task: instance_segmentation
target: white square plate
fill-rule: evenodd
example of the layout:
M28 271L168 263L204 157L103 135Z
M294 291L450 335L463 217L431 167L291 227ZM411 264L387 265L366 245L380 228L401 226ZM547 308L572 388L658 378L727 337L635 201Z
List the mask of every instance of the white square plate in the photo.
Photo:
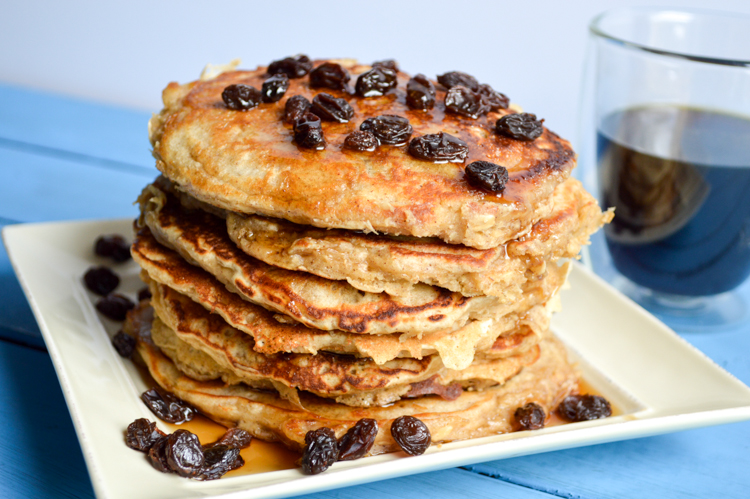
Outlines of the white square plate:
M107 263L92 254L93 240L106 233L130 234L132 220L112 220L6 226L2 233L10 258L38 321L64 393L98 498L176 498L219 497L254 498L285 497L479 462L750 419L750 390L673 332L580 265L575 265L569 279L571 287L563 293L563 311L554 317L553 328L579 362L587 383L617 406L619 414L606 419L433 446L422 456L414 457L392 454L338 463L321 475L305 476L296 469L239 476L203 483L156 472L142 457L124 445L123 433L128 424L138 417L153 417L138 397L147 388L130 361L120 358L111 347L109 337L119 326L97 315L91 296L80 279L89 266ZM117 291L133 295L141 287L136 264L130 262L115 266L123 281Z

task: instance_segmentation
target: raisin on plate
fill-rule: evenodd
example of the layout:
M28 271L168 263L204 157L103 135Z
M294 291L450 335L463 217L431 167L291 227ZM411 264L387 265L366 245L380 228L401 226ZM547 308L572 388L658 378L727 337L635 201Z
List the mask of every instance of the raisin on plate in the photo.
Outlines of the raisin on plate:
M223 445L240 449L243 449L249 446L252 440L252 436L245 430L235 427L227 430L221 438L212 444L203 447L206 448L216 445Z
M116 262L123 262L128 260L131 258L130 249L130 244L125 240L123 236L116 234L109 235L103 235L96 239L94 247L95 254L101 256L110 258Z
M98 300L95 305L96 309L105 316L116 321L124 321L129 310L135 308L135 303L128 298L120 294L115 293L111 293L106 296Z
M134 421L128 426L126 434L126 445L131 448L143 452L148 452L151 447L157 440L166 435L156 427L156 423L144 418L139 418Z
M306 444L301 461L302 469L303 473L310 475L321 473L330 467L338 458L339 453L338 446L333 430L324 427L307 432L305 439Z
M106 266L90 267L84 275L83 279L86 286L92 292L105 297L107 295L116 289L120 282L119 276Z
M191 420L196 416L196 411L192 406L171 394L163 391L153 388L140 395L143 401L156 416L165 421L174 424L180 424Z
M164 455L171 470L184 477L194 477L201 473L205 460L203 451L198 438L195 434L183 429L179 429L167 436L167 438L164 450Z
M136 346L136 339L132 336L125 333L121 330L113 336L111 341L113 346L120 356L124 358L128 358L132 356Z
M378 433L378 425L376 420L367 418L363 418L350 428L342 438L338 442L339 453L338 460L342 461L359 459L369 452L374 443Z
M391 432L392 436L399 446L406 452L411 455L420 455L424 453L431 443L431 435L428 427L420 420L412 416L401 416L393 421L391 428Z
M558 414L565 419L572 422L576 422L585 421L609 417L612 413L611 406L609 402L603 397L596 395L583 395L577 394L566 397L560 404L557 409Z
M202 468L195 478L202 481L218 479L228 472L243 466L244 461L240 454L240 448L225 445L215 445L203 451L204 463Z
M546 419L546 415L544 410L538 403L530 402L516 409L514 416L516 422L521 430L537 430L544 427Z

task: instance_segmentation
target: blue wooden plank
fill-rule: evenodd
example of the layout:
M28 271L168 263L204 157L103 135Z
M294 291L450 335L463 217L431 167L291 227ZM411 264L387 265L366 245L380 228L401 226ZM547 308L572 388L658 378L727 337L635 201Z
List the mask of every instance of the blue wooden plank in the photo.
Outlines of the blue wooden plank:
M24 294L13 270L4 247L0 244L0 302L2 306L0 310L0 339L7 339L39 348L44 348L39 329ZM0 230L13 221L5 219L0 219Z
M150 113L79 100L73 98L16 87L0 83L0 143L16 149L31 145L37 145L48 151L56 150L77 154L82 158L91 157L139 168L151 168L154 162L151 156L147 133L147 124Z
M157 175L154 168L133 168L129 171L104 168L96 164L84 163L26 152L0 148L0 173L5 181L0 183L0 228L10 223L47 221L51 220L136 217L138 212L133 204L141 189ZM0 309L0 337L20 343L41 346L39 331L28 304L11 266L4 248L0 247Z
M94 494L69 414L52 365L47 354L0 341L0 427L2 431L0 442L0 497L11 499L62 498L93 498Z
M453 498L478 499L486 498L543 499L551 499L549 494L488 477L457 468L421 474L314 494L299 496L299 499L347 499L351 498L364 499L394 499L399 498L420 499Z
M157 175L155 168L134 170L129 172L106 169L98 166L62 159L0 148L0 174L4 181L0 183L0 217L24 222L92 218L135 217L138 211L133 204L143 187Z
M746 498L750 487L747 471L750 464L750 423L739 423L660 436L600 445L473 465L466 469L564 497L575 497L583 499L616 498L664 498L701 497Z

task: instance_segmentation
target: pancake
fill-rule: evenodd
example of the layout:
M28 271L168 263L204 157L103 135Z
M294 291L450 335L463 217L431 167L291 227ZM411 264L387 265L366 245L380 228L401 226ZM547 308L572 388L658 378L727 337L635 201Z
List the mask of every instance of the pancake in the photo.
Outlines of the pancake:
M507 301L509 296L517 296L518 288L527 280L527 271L543 272L547 261L578 256L581 246L588 243L589 235L611 219L611 213L602 213L596 202L575 179L569 179L557 187L553 194L553 209L548 217L536 223L528 234L507 244L484 250L458 245L448 245L439 240L375 235L342 230L324 230L254 215L227 214L227 228L230 237L244 252L268 264L287 269L308 272L328 279L345 280L355 288L372 293L386 292L391 295L407 295L417 282L442 287L466 296L491 295ZM530 259L540 262L529 266Z
M409 394L411 385L431 379L445 388L451 385L479 388L501 384L514 375L525 365L533 363L540 355L537 346L519 352L517 346L510 346L509 355L496 359L477 359L468 368L461 370L445 369L438 356L427 356L421 359L400 358L378 365L370 359L325 353L309 354L282 354L266 355L254 351L254 340L229 325L218 315L212 314L188 298L164 286L153 286L151 303L156 313L153 324L152 335L155 344L161 347L168 343L172 359L179 366L188 366L187 374L191 375L196 369L202 373L200 379L220 379L229 384L244 382L255 387L268 387L270 383L334 399L339 403L365 407L387 405ZM211 364L197 351L206 354L216 363ZM182 347L177 340L187 343L192 349Z
M383 293L369 293L358 290L344 281L334 281L303 272L291 271L268 265L246 254L233 243L227 234L225 221L202 210L186 210L177 200L152 185L145 188L139 199L141 206L141 224L147 225L156 239L161 243L175 250L189 262L198 265L215 277L230 290L248 301L285 315L290 319L320 330L340 330L351 333L368 334L404 333L417 334L460 329L469 321L486 319L507 314L521 297L521 289L505 302L490 296L469 297L437 287L416 283L408 295L396 297Z
M218 381L199 381L186 376L141 333L136 349L153 378L161 387L198 408L200 412L228 427L239 427L265 441L280 441L292 449L302 450L306 432L322 427L331 428L339 438L361 418L372 418L378 421L379 431L370 455L400 450L390 435L390 425L395 418L404 415L413 415L425 423L430 431L433 444L505 433L513 431L513 415L516 409L530 402L537 402L549 415L564 397L578 390L578 374L568 361L564 348L556 339L550 337L541 342L539 359L501 386L480 391L464 391L454 400L446 400L435 395L401 400L386 407L351 407L304 393L300 393L301 405L296 405L272 391L254 389L244 384L227 385Z
M149 122L149 132L157 168L184 191L205 202L225 210L285 219L298 224L421 237L436 237L445 241L482 249L493 248L528 232L534 223L550 214L552 190L567 178L575 164L575 154L568 142L545 128L541 136L530 142L503 137L493 131L497 118L516 111L508 108L473 119L446 112L444 104L446 89L437 84L436 107L429 111L411 111L405 103L408 75L399 72L397 89L381 97L361 98L340 90L310 88L309 77L292 79L284 98L276 103L264 104L245 112L229 110L222 101L221 92L230 84L247 84L259 89L267 76L265 66L251 71L229 71L210 79L183 84L170 83L163 92L164 109ZM368 118L386 114L405 116L413 127L413 137L445 131L465 142L470 150L464 163L436 163L411 157L404 146L381 146L373 152L354 152L341 148L345 137ZM323 123L327 149L320 151L300 149L292 140L292 126L282 121L286 99L299 94L311 99L321 91L347 100L355 112L349 123ZM506 166L510 178L502 194L490 193L470 186L464 175L465 166L478 159ZM341 61L354 79L371 68L351 61Z
M514 310L505 315L480 321L470 321L460 329L450 332L443 331L415 336L394 334L382 335L362 335L336 331L326 332L310 328L295 322L280 322L274 318L274 313L246 301L230 291L205 271L184 261L178 254L157 243L147 229L141 229L134 241L131 250L134 259L143 269L142 276L147 283L152 279L185 295L208 310L221 316L227 323L253 337L256 351L267 354L286 352L315 354L319 351L368 357L381 364L398 357L420 358L426 355L438 354L445 366L454 369L461 369L471 364L476 350L486 351L503 336L514 336L506 341L530 343L548 327L552 304L557 301L555 294L566 278L567 267L556 268L543 279L528 287L521 300L515 303Z

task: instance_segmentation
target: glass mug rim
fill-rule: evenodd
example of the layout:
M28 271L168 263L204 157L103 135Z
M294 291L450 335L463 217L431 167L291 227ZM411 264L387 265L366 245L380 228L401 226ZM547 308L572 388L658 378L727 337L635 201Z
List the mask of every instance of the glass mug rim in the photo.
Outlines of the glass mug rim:
M750 67L750 59L713 57L669 50L651 46L631 40L613 34L604 29L603 22L611 17L638 14L644 14L652 16L655 14L681 16L689 15L694 16L700 16L705 18L712 17L716 19L723 18L735 22L739 21L747 24L748 31L750 28L750 15L732 12L702 9L657 7L642 6L644 7L630 7L608 10L596 16L589 24L589 31L593 35L628 48L663 56L710 64L740 67Z

